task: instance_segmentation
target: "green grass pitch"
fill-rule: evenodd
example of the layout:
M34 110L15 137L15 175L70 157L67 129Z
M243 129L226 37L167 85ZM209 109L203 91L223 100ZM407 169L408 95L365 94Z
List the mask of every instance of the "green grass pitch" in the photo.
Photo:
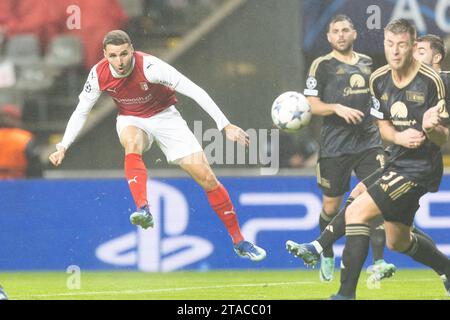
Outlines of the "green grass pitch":
M42 299L47 300L62 299L67 300L96 299L109 299L120 300L124 299L205 300L263 300L267 299L284 300L325 299L337 291L339 283L339 273L336 272L334 281L330 283L320 283L318 271L293 270L285 271L278 270L270 271L257 271L249 270L245 271L176 272L168 273L115 272L80 272L80 289L67 289L67 282L70 275L64 272L16 272L0 274L0 282L7 292L11 300L29 300ZM379 299L399 300L404 299L450 299L445 293L444 287L439 277L429 270L404 270L400 269L391 279L386 279L381 282L379 287L373 285L367 286L367 274L362 274L358 287L357 298L366 300Z

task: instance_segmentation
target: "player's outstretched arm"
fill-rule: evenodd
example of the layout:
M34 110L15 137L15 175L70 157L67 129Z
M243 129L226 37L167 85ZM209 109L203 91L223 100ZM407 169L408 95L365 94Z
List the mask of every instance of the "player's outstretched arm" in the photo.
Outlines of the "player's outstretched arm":
M235 141L244 146L248 146L249 144L249 137L247 133L239 127L234 125L230 123L224 127L224 131L227 138L232 141Z
M68 122L62 141L56 145L56 152L53 152L49 157L50 162L55 166L59 166L62 162L65 156L66 151L75 140L82 129L91 110L99 98L101 94L98 83L95 65L91 70L83 90L80 94L78 104L71 116Z

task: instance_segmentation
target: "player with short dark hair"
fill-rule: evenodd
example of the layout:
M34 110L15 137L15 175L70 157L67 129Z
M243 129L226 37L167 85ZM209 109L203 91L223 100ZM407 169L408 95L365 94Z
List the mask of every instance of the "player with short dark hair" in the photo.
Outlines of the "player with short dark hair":
M439 36L431 34L427 34L422 36L418 37L417 42L417 47L414 53L414 58L428 65L438 72L442 79L446 88L446 103L448 107L450 100L450 71L443 71L441 66L446 55L446 49L445 45L443 41Z
M241 233L236 213L226 188L220 183L211 168L199 143L174 105L177 101L176 93L181 93L195 100L215 121L219 130L223 130L228 139L248 146L248 135L240 128L230 123L226 117L207 93L201 88L168 64L151 55L135 51L128 35L122 30L113 30L106 35L103 42L104 50L104 58L91 69L83 91L79 97L79 102L68 123L62 141L56 145L57 151L51 154L49 159L56 166L61 164L69 147L77 137L87 119L89 113L103 91L111 96L119 110L116 128L121 143L125 151L124 169L126 178L137 209L130 217L131 223L146 229L153 226L154 222L147 199L147 170L141 155L151 147L152 142L156 141L170 163L177 164L185 171L205 190L209 203L225 226L233 242L234 250L239 256L259 261L265 258L266 252L261 248L245 240Z
M341 283L339 291L331 299L351 299L355 298L357 284L363 263L367 255L369 242L369 222L381 214L385 221L387 245L390 249L410 256L415 260L445 275L444 284L446 291L450 295L450 260L438 250L431 238L410 231L415 214L419 206L419 199L428 192L437 192L443 173L442 155L439 148L448 140L448 129L440 124L442 118L448 118L445 102L445 87L439 75L431 68L413 58L413 51L415 44L415 28L409 21L401 19L389 22L384 31L384 48L388 65L380 68L373 73L370 80L370 86L373 99L371 114L377 118L381 134L384 140L393 144L392 156L396 159L385 168L382 176L357 198L352 203L345 212L346 228L346 242L342 258Z
M384 165L384 155L379 130L373 122L369 112L370 107L369 78L372 71L372 58L353 51L353 44L357 37L357 33L350 18L345 15L338 15L330 20L327 34L327 38L332 48L332 52L315 60L311 65L304 92L310 102L313 114L323 116L323 123L321 133L319 159L317 165L317 182L323 193L323 205L319 220L320 229L322 233L338 213L345 193L349 190L351 174L354 171L359 180L363 180L375 171ZM374 264L381 275L380 278L390 277L395 271L395 266L384 261L385 237L381 219L374 222L371 234ZM317 248L321 254L320 277L322 281L331 281L333 277L335 261L332 246ZM289 252L296 255L298 248L298 244L289 240L286 245Z
M418 60L426 63L435 69L440 71L442 63L446 55L446 49L445 45L443 41L439 36L431 34L427 34L417 38L417 49L415 50L414 57Z

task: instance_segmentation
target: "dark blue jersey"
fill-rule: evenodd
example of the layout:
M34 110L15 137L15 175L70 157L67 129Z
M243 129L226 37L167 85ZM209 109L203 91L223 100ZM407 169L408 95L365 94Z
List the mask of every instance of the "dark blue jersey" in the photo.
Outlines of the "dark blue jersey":
M381 140L378 128L374 125L372 117L370 117L370 92L368 84L370 75L372 71L372 58L355 52L354 61L347 63L337 60L333 53L317 58L311 65L304 92L305 96L318 97L325 103L336 103L362 111L365 115L362 123L355 125L351 124L347 124L345 120L335 114L323 117L323 122L320 141L320 158L333 157L349 154L355 154L372 148L381 146Z
M429 66L419 63L414 78L406 85L399 87L392 78L392 71L389 65L377 69L370 78L370 87L373 98L372 115L381 120L389 120L398 132L411 128L422 131L422 119L426 110L439 104L443 113L447 113L445 102L445 86L440 76ZM396 158L390 168L412 179L432 192L437 191L442 177L443 170L442 155L439 147L428 139L419 149L409 149L399 145L393 145L391 149L391 156Z

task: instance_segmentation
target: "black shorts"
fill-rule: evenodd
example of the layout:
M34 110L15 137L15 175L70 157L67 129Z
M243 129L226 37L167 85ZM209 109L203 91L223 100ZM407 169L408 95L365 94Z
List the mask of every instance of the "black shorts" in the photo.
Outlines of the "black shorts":
M344 195L349 190L352 171L355 171L356 176L360 181L368 177L378 169L384 166L384 153L383 148L373 148L360 153L351 155L344 155L339 157L327 158L323 158L319 159L316 169L317 179L317 183L322 190L323 194L329 197L336 197Z
M427 192L426 188L419 185L412 180L392 170L388 170L374 183L368 187L367 191L378 207L386 221L403 223L408 226L412 225L416 213L419 207L419 199Z

